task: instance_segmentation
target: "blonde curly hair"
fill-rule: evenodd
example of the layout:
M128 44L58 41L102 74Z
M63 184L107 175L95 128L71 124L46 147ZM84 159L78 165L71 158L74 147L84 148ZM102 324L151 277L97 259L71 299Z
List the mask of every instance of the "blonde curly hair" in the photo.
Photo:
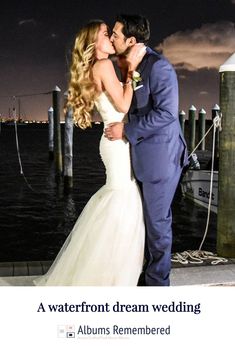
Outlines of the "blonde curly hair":
M95 54L95 44L100 27L105 22L101 20L95 20L90 22L80 30L76 37L72 55L72 62L70 72L70 78L68 90L68 97L65 109L72 108L73 112L73 117L75 125L80 127L82 129L86 129L87 127L91 127L91 114L94 107L94 103L97 93L95 85L93 80L92 69L96 59Z

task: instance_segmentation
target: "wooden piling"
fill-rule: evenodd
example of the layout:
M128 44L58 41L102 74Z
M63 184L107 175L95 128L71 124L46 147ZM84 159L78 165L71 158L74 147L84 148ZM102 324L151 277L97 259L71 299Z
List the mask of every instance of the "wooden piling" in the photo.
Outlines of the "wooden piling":
M235 176L235 98L235 52L220 68L220 106L222 114L222 130L220 133L219 158L219 182L217 225L217 252L219 256L235 258Z
M64 141L64 183L65 189L71 189L73 186L73 113L72 109L68 109L65 116L65 120Z
M189 149L191 153L195 147L195 143L196 125L196 109L194 105L192 105L189 109Z
M206 112L203 108L199 111L198 124L199 122L198 135L198 141L200 141L203 137L205 135L206 125ZM198 149L204 151L205 149L205 139L204 139L199 146Z
M184 136L185 130L185 115L186 115L184 111L182 111L184 110L180 111L179 116L179 120L181 128L183 134Z
M49 155L49 159L52 160L54 159L54 122L53 113L53 109L51 106L48 110L48 143Z
M61 92L60 87L56 86L53 91L53 107L54 115L53 113L54 119L54 153L56 172L56 176L61 178L63 170L62 157L61 135L60 118L60 96Z

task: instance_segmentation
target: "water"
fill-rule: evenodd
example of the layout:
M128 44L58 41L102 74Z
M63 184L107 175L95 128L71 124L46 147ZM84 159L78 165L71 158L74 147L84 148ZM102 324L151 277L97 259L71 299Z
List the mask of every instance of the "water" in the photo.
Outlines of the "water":
M85 131L75 128L74 133L74 187L72 193L66 194L63 189L63 183L56 183L55 178L54 163L48 160L48 126L40 124L18 125L18 134L23 171L29 183L36 192L30 190L20 172L19 164L16 149L14 126L1 125L0 137L0 262L11 261L30 261L53 260L73 226L79 214L88 200L105 182L105 172L98 153L99 140L102 133L103 125L97 125ZM173 204L173 225L174 235L172 252L190 249L198 249L205 229L207 211L182 198L178 191ZM216 215L212 214L204 250L215 251L216 225Z

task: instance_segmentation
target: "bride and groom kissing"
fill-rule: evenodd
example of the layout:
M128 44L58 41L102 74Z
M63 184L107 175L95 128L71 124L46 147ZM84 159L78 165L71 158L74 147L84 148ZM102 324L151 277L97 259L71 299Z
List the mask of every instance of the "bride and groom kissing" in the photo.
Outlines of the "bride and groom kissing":
M100 141L100 154L106 170L106 184L90 199L82 212L48 272L34 281L35 285L94 286L134 286L138 285L157 286L170 286L172 231L171 203L183 168L187 163L187 151L186 144L181 132L178 117L178 87L176 74L170 63L162 56L146 45L150 36L149 21L141 15L119 15L116 21L110 38L108 26L101 20L91 21L79 31L76 37L72 57L67 106L73 110L75 124L83 129L91 126L93 108L97 109L104 123L104 132ZM122 78L121 84L118 78L112 62L108 57L115 53Z

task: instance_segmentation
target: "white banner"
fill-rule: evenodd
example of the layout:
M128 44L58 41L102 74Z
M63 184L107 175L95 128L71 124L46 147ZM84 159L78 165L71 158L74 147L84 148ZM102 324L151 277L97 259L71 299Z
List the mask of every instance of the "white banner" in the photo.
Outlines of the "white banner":
M96 352L145 352L147 348L154 352L214 352L230 351L233 345L234 325L231 324L235 315L235 287L206 287L188 286L163 288L159 287L115 288L77 287L2 287L0 291L1 295L0 314L0 337L1 351L5 353L20 352L28 353L69 352L86 352L92 350Z

